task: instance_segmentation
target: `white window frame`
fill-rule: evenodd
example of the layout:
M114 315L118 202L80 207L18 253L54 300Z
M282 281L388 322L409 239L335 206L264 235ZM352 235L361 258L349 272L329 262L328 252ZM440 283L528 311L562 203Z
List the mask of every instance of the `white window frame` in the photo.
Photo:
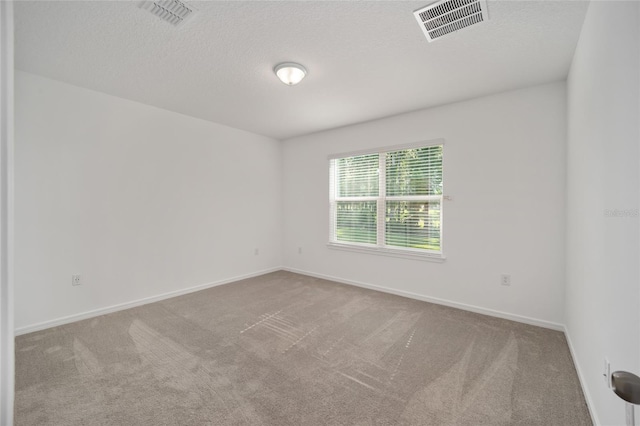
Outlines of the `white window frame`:
M386 170L386 152L423 148L442 144L443 150L443 163L444 161L445 139L436 139L408 144L381 147L374 149L333 154L328 157L330 178L329 187L329 223L330 227L328 247L334 249L360 252L372 254L440 262L445 260L443 244L443 215L444 207L443 203L446 198L444 194L438 195L412 196L386 196L386 173L379 173L379 192L377 196L361 197L335 197L335 190L336 171L333 165L333 160L349 157L374 154L379 154L379 167L381 171ZM435 252L422 249L389 246L385 245L385 214L377 214L377 244L338 241L336 237L336 202L341 201L356 201L360 202L373 201L377 202L377 212L383 211L387 201L440 201L440 252Z

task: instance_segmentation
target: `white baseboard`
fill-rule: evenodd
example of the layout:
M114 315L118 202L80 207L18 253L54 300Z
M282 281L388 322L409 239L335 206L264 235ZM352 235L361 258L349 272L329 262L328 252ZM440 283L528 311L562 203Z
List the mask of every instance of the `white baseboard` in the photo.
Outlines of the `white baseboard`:
M485 308L419 294L371 284L341 278L287 267L281 269L291 272L346 284L374 290L405 297L460 309L486 315L505 319L527 324L564 332L564 325L552 322Z
M275 267L259 271L199 285L158 295L80 313L22 327L14 329L16 336L102 315L147 304L217 286L282 270L369 289L428 302L456 308L482 314L560 331L566 332L564 325L547 321L499 311L419 294L342 278L286 267Z
M198 285L184 289L169 292L133 301L88 311L22 327L15 329L16 336L78 321L143 305L182 295L217 286L282 270L281 266L267 269L208 283Z
M541 327L561 331L565 334L570 352L592 420L595 425L600 424L594 410L591 397L586 387L585 379L577 359L568 329L561 324L494 310L414 293L332 276L286 267L276 267L183 289L116 305L97 309L77 314L18 328L14 331L16 336L74 322L151 303L213 287L282 270L378 291L455 308Z
M586 386L586 382L578 361L576 357L575 352L570 335L569 331L564 325L564 332L575 369L576 369L577 374L586 402L590 416L594 425L600 425L598 418L594 409L594 405L591 397Z

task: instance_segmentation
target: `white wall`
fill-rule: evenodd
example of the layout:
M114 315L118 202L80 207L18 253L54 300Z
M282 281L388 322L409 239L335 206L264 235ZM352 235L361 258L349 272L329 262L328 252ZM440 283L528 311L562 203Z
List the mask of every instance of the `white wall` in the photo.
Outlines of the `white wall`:
M281 182L279 141L62 83L23 72L16 73L16 199L15 318L18 331L34 325L68 316L270 269L281 266ZM84 282L80 287L71 287L72 273L80 273Z
M639 61L640 39L640 4L636 2L591 2L568 78L567 254L566 319L567 333L572 345L576 362L597 423L606 425L625 424L624 405L606 386L602 375L605 355L609 357L612 370L628 370L640 375L640 330L639 231L637 211L639 207L640 73ZM620 210L624 216L607 216L607 210Z
M563 320L565 180L565 84L560 82L495 95L287 140L283 143L284 245L284 263L287 268L385 288L477 307L480 312L496 311L525 318L519 319L558 328ZM445 202L443 244L447 261L438 263L341 251L328 248L328 154L427 140L445 138L444 165L444 193L453 197L453 201ZM500 286L500 273L512 274L512 287Z
M13 7L12 2L0 2L0 425L13 425L14 385L14 313L13 290L13 212L14 124L14 36Z

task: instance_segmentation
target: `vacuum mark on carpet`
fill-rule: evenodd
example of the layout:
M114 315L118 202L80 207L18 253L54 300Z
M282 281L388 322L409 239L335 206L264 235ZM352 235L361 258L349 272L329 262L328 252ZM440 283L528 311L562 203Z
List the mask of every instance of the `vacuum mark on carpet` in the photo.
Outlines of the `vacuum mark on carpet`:
M286 319L279 315L282 311L282 309L272 314L264 314L260 316L260 320L252 324L240 332L241 334L253 329L262 328L275 334L291 343L282 353L284 354L297 345L315 331L319 327L317 326L305 333L303 328L298 327L290 320Z
M264 317L262 319L246 328L244 330L240 331L241 334L251 329L277 315L283 311L281 310L269 315L264 314L260 317Z
M326 350L322 355L326 357L340 342L344 340L345 336L343 335L342 337L333 343L333 345Z
M405 348L410 348L408 347L412 344L411 343L416 331L416 329L414 329L405 346Z
M22 348L16 350L19 352L24 352L32 350L38 347L37 345L32 345L30 346L26 346Z
M74 359L77 371L84 376L92 376L101 372L102 368L100 362L92 351L81 342L78 338L74 338L73 343Z
M374 391L377 391L377 389L353 377L342 372L337 372L341 375L361 385Z
M174 362L183 363L192 359L192 355L188 352L179 344L155 331L142 322L136 319L131 324L129 328L129 334L132 338L138 350L137 352L155 365L162 365L168 362Z
M281 353L285 353L295 346L300 342L307 337L314 331L319 327L317 326L316 326L304 335L301 337L290 346Z
M393 381L397 374L403 361L406 354L406 350L405 352L404 350L398 361L389 379L389 383ZM407 349L410 347L413 338L417 329L415 327L414 329L407 341L405 345L405 349Z
M45 353L50 354L55 352L60 351L61 347L57 345L46 349L45 352Z
M295 334L269 323L264 323L260 326L267 328L266 329L273 332L279 336L291 342L295 342L298 338L299 336L295 335Z
M272 319L275 321L280 323L288 327L293 328L298 330L302 330L300 328L296 326L293 322L279 315L278 316L274 316Z

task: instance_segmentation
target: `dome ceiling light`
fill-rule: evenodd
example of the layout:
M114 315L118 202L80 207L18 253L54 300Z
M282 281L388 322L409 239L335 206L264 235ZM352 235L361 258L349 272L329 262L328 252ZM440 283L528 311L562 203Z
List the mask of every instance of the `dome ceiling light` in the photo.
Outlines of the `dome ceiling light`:
M302 65L295 63L290 62L286 62L277 65L274 69L275 73L282 82L287 85L295 85L299 83L306 75L307 71Z

